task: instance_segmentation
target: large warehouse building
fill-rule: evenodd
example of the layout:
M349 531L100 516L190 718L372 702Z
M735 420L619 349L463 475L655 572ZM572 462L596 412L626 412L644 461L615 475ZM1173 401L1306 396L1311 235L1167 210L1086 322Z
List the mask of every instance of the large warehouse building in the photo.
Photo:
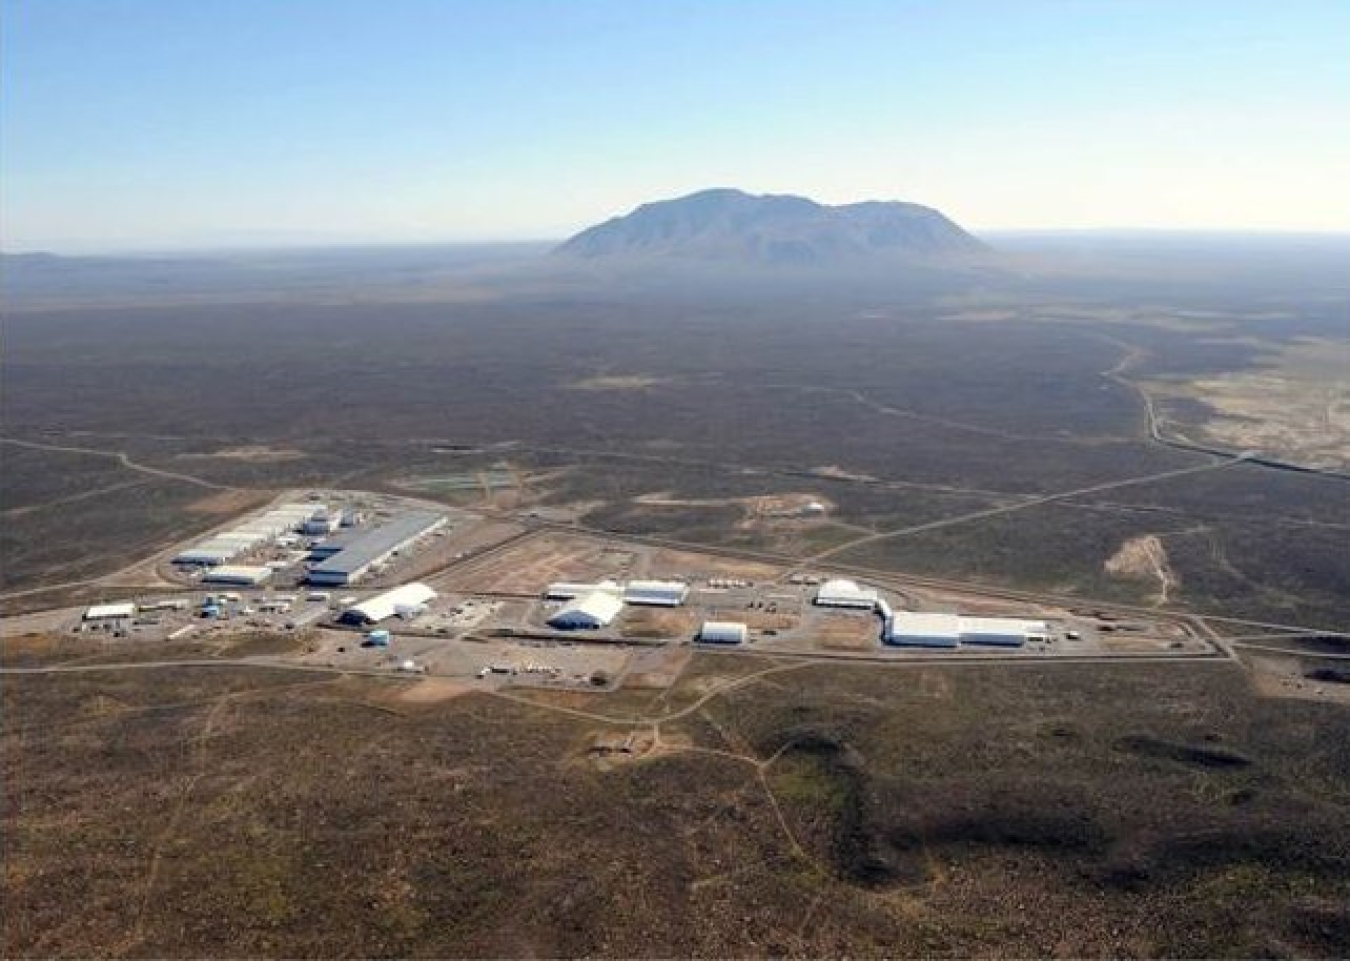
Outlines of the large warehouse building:
M886 621L883 636L884 643L903 646L954 648L961 645L1021 647L1030 639L1050 636L1050 627L1043 621L989 617L969 617L946 613L900 611L895 613Z
M883 642L894 645L942 648L956 648L960 642L960 619L958 615L945 613L900 611L895 613L886 621L883 631Z
M340 618L341 622L362 625L376 624L398 615L408 615L416 612L437 596L435 591L421 583L413 582L382 593L344 610Z
M814 599L814 603L819 606L865 609L874 609L880 597L875 590L861 588L856 582L846 579L830 579L821 584Z
M963 644L1012 647L1020 647L1030 639L1047 637L1051 631L1045 621L984 617L961 617L961 640Z
M307 579L311 584L340 586L355 583L373 567L382 563L399 551L446 523L446 517L432 512L407 512L349 541L341 550L317 564L308 572Z
M562 629L598 629L609 625L621 613L624 603L621 597L606 591L596 591L574 600L547 619L550 626Z

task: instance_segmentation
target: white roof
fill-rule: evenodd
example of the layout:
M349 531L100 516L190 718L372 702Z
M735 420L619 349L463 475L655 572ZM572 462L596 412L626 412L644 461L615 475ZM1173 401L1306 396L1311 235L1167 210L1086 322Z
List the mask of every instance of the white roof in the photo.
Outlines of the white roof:
M435 591L423 584L416 582L412 582L375 596L348 609L349 612L354 612L370 622L379 622L393 616L401 609L411 608L424 604L437 596Z
M954 614L935 612L913 612L901 611L895 613L886 625L887 638L905 638L903 637L949 639L954 643L958 641L961 631L961 618Z
M975 635L1009 635L1044 634L1049 632L1049 627L1044 621L1009 618L983 617L968 617L962 616L960 620L961 633Z
M546 597L556 599L570 599L598 591L602 591L618 594L623 593L623 587L614 581L607 579L597 583L571 582L556 582L549 584L545 592Z
M852 606L872 606L878 601L878 593L874 590L861 588L856 582L846 579L830 579L821 584L816 595L816 602L820 604L838 604Z
M94 605L88 608L83 617L90 620L97 619L130 617L135 615L137 609L135 603L111 603L113 604Z
M738 622L712 621L704 621L700 627L699 638L707 640L744 640L748 634L748 629L746 624Z
M636 580L628 583L624 592L624 599L631 603L654 602L664 604L679 604L687 597L689 588L686 584L676 581Z
M260 583L268 579L274 572L271 568L264 566L221 566L215 568L203 576L203 582L231 582Z
M579 620L588 620L602 626L610 623L619 614L623 607L623 600L617 595L604 591L595 591L571 602L548 619L550 623L562 623Z

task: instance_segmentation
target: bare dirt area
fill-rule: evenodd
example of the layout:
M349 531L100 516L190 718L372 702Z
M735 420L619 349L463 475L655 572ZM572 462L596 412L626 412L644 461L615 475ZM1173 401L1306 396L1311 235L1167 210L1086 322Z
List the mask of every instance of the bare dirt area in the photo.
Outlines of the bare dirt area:
M1106 573L1120 577L1156 581L1157 587L1154 603L1160 605L1168 603L1173 590L1177 585L1177 578L1169 563L1167 553L1160 539L1155 535L1143 535L1126 540L1117 552L1104 562Z
M185 510L194 514L213 515L231 515L241 514L258 507L272 499L275 492L256 490L238 489L213 492L186 505Z
M874 650L877 646L877 628L875 620L870 613L860 614L830 612L816 618L810 629L812 637L826 650L852 651Z
M404 688L397 694L397 699L400 703L411 704L433 704L459 697L477 690L472 682L447 678L426 678Z
M619 579L629 576L636 561L633 552L608 546L601 541L587 536L548 533L533 536L512 547L478 561L472 561L450 571L438 582L449 589L471 592L540 593L550 582L564 580L589 582L607 578Z
M425 578L437 571L480 552L486 551L523 531L523 527L507 522L469 519L460 521L444 536L431 538L410 555L392 566L372 583L378 585L394 584Z
M666 638L690 638L696 632L698 624L697 613L687 608L629 607L623 615L622 626L624 635L643 639Z
M213 459L230 460L258 464L285 462L303 459L309 456L306 452L296 449L272 447L264 445L246 445L219 450L209 453L186 453L178 455L179 460L194 460Z
M660 385L668 382L668 378L647 375L635 374L633 375L598 375L575 381L568 385L570 389L585 391L637 391Z
M1212 415L1195 425L1196 440L1210 440L1237 450L1255 450L1270 456L1313 467L1342 471L1350 470L1350 343L1320 339L1303 339L1272 354L1267 364L1254 370L1239 371L1179 384L1169 381L1148 384L1148 389L1161 398L1176 397L1198 400L1212 410ZM1191 424L1176 428L1178 433L1191 433Z
M785 570L780 566L745 560L664 548L659 548L651 552L648 567L652 576L674 576L701 579L712 577L738 578L758 583L776 580Z
M666 689L673 685L688 665L693 655L692 647L671 645L652 650L635 651L630 661L628 671L621 685L626 689Z

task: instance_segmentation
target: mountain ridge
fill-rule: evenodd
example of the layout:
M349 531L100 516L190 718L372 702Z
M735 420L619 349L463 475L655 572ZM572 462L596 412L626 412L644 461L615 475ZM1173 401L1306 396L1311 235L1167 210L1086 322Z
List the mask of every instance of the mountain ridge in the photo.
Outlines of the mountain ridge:
M868 201L830 206L796 195L754 195L732 188L712 188L672 199L650 202L577 233L554 250L556 254L589 260L645 258L736 262L764 266L836 265L877 260L943 260L987 253L988 247L934 208L903 201Z

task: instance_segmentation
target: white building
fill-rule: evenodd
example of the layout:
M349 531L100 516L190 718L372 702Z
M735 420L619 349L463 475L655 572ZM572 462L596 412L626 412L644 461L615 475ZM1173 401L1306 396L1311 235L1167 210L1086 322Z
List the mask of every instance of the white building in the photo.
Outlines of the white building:
M623 594L624 588L613 580L607 579L597 583L569 582L555 582L548 585L544 595L547 600L572 600L599 591L619 595Z
M1049 636L1050 630L1045 621L986 617L960 617L961 643L966 644L993 646L1016 647L1024 645L1030 637L1039 638Z
M423 584L416 582L412 582L380 594L347 608L340 617L343 622L357 624L375 624L399 614L407 614L418 610L437 596L435 591Z
M89 607L83 615L83 621L102 621L129 618L134 616L137 611L137 607L133 602L96 605Z
M958 615L945 613L900 611L893 614L884 626L883 639L886 644L939 648L957 648L961 639L961 619Z
M821 584L814 599L815 604L821 606L866 609L872 609L876 607L879 597L875 590L861 588L856 582L846 579L830 579Z
M597 629L609 625L619 614L623 607L623 600L615 594L604 591L596 591L574 600L547 619L550 626L562 629Z
M265 566L233 566L222 565L213 568L202 577L202 584L220 584L250 586L255 586L265 583L271 576L273 572L272 568Z
M697 636L699 641L707 643L738 644L744 643L748 640L749 634L747 625L739 622L704 621Z
M628 583L623 594L623 599L627 604L672 607L683 605L688 595L689 589L686 584L676 581L636 580Z

